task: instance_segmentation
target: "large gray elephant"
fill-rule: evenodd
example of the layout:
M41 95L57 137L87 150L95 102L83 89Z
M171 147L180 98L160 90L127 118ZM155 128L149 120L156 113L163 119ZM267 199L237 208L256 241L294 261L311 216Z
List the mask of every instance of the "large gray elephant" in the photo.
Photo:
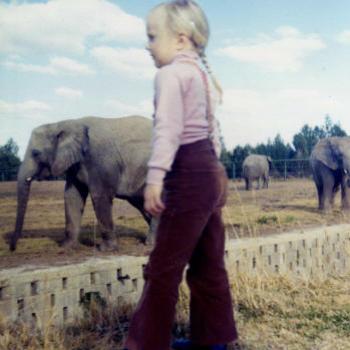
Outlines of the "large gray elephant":
M116 248L116 244L112 234L113 230L112 207L114 197L126 200L141 212L146 221L150 224L151 216L143 209L143 192L147 168L147 163L151 151L150 144L152 125L152 120L139 116L132 116L121 118L109 118L87 117L39 126L33 130L27 148L24 158L18 173L17 190L17 213L15 230L10 236L10 249L15 251L17 242L21 234L32 180L42 180L50 176L57 176L65 174L66 179L64 195L66 224L64 245L68 247L76 246L80 229L81 219L88 194L90 194L102 237L101 250L112 250Z
M257 189L260 189L260 180L264 181L263 182L263 188L268 188L269 180L269 172L272 161L270 157L264 155L252 154L245 158L242 167L242 176L245 180L246 190L252 190L253 181L257 180Z
M319 205L319 209L323 211L328 211L333 207L335 195L341 187L341 201L343 209L350 209L350 179L349 175L350 169L350 137L330 137L328 138L322 139L317 143L312 151L310 158L310 162L314 180L317 189Z

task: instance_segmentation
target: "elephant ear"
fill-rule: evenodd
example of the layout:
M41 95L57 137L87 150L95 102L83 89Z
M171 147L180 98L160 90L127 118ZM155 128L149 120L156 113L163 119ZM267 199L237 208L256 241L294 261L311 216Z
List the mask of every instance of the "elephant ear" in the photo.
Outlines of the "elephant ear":
M326 138L328 139L323 139L319 141L314 150L312 156L320 161L328 167L333 170L337 170L339 167L339 149L336 138Z
M70 125L64 125L61 129L60 127L56 137L57 143L55 155L53 163L51 167L52 175L57 176L62 175L68 168L84 159L84 155L88 152L89 143L88 128L85 126L80 124Z

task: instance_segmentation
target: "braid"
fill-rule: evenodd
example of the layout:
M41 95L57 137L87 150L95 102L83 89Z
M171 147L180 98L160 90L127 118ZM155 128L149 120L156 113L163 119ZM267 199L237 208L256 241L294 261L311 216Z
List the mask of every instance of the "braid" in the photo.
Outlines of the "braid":
M203 64L205 67L207 72L210 76L212 82L219 94L219 99L220 103L222 103L223 91L218 81L212 72L211 68L210 67L205 53L202 49L199 53L199 55Z

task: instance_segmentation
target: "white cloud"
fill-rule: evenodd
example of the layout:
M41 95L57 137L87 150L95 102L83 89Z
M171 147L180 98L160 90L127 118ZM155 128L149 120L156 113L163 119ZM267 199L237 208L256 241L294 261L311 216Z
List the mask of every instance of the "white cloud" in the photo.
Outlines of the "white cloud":
M218 55L227 57L237 61L254 64L265 70L275 72L297 72L302 68L304 60L313 53L325 48L325 44L319 36L315 34L304 34L294 27L284 26L276 29L274 36L264 34L260 34L257 38L243 42L238 42L217 50Z
M90 75L95 73L87 64L83 64L76 61L72 59L65 57L54 57L50 59L49 64L40 66L41 65L36 65L24 63L13 61L5 61L2 65L8 69L17 71L22 72L32 72L46 74L50 74L55 75L61 73L66 73L74 75Z
M21 72L32 72L46 74L55 74L57 73L54 68L50 65L42 66L24 63L11 61L6 61L1 64L5 67L10 70Z
M336 39L339 43L349 45L350 43L350 30L344 30L344 31L338 34L336 38Z
M113 115L139 115L147 117L147 116L151 116L153 112L153 105L151 100L144 100L139 102L135 104L129 104L116 99L112 99L114 100L110 100L106 101L106 107L111 111Z
M67 87L60 87L55 89L55 94L61 97L67 98L70 99L75 99L80 98L84 95L83 94L81 90L72 89Z
M97 47L91 50L91 55L101 64L107 68L119 73L135 78L146 79L151 79L154 77L156 70L150 56L145 49L131 48L115 48L103 46L101 47Z
M48 52L62 52L81 53L86 49L86 40L92 38L98 42L104 42L121 41L125 42L138 41L145 36L143 19L128 14L115 4L105 0L53 0L46 3L13 2L9 4L0 3L0 21L1 25L0 38L0 52L10 53L33 52L41 51Z
M10 114L29 113L33 113L47 111L51 110L51 107L47 104L43 102L35 100L29 100L17 103L13 103L4 101L5 100L0 100L0 116L4 116L5 117L9 115Z
M239 144L243 145L247 143L254 145L260 142L266 142L269 137L274 138L278 132L286 141L291 142L294 134L297 133L304 124L308 124L312 126L323 124L325 115L329 114L334 122L340 121L343 128L349 132L350 130L350 121L348 117L348 112L350 109L350 103L345 96L339 96L337 97L329 96L324 92L318 90L296 89L290 89L270 91L227 89L224 96L224 103L218 110L217 115L220 122L226 144L229 149Z
M26 100L19 102L11 102L0 99L0 120L1 124L0 131L0 144L4 143L11 137L15 140L19 147L19 155L22 159L32 130L37 126L51 122L52 122L52 116L50 115L53 111L53 107L42 101L31 99L33 100Z
M76 61L66 57L55 57L50 60L50 65L55 69L53 70L66 72L74 74L87 75L92 74L94 73L92 69L90 69L88 65L79 63Z

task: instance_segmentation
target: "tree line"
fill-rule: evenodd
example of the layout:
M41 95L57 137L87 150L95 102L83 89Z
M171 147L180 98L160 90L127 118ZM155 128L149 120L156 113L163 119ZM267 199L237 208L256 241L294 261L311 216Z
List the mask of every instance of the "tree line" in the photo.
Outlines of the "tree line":
M0 146L0 181L8 181L15 180L21 162L18 156L18 152L19 148L15 141L11 137L4 145Z
M254 147L249 144L243 146L239 145L235 147L232 151L227 150L227 149L222 141L223 151L221 156L221 160L225 167L228 175L231 178L240 176L242 172L242 164L245 158L250 154L260 154L270 156L274 161L281 160L299 160L308 159L313 148L320 139L333 136L347 136L346 131L341 127L340 123L334 123L329 115L327 115L324 120L324 124L320 126L310 127L307 123L302 127L299 132L293 136L292 143L285 143L280 134L277 134L274 139L268 139L267 143L259 143Z
M230 178L233 178L233 168L237 177L241 175L243 161L250 153L261 154L269 156L274 160L289 159L289 160L308 159L313 148L318 141L323 138L333 136L347 136L345 130L341 127L340 123L333 123L331 116L326 116L323 125L319 126L311 127L307 124L302 127L298 133L293 136L292 144L284 142L280 134L277 134L273 140L268 139L267 143L259 143L254 147L249 144L243 146L238 145L231 151L226 148L222 139L222 149L221 160L225 167ZM15 180L21 162L18 156L18 145L11 137L4 145L0 146L0 181L8 181Z

